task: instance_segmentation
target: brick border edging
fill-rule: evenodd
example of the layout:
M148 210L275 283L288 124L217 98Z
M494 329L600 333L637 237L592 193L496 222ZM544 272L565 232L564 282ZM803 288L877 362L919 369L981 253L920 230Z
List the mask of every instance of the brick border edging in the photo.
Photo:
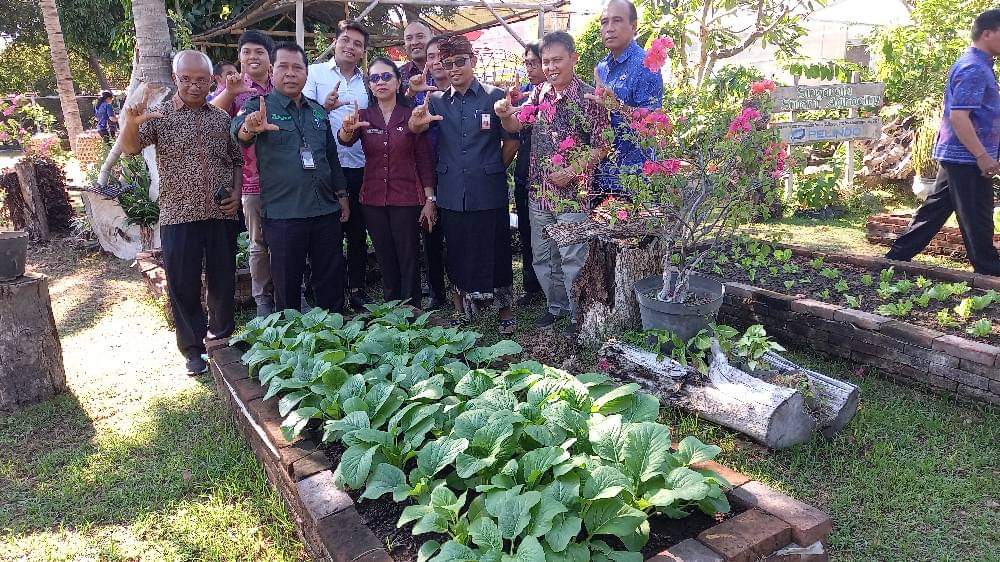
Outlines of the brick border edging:
M875 367L895 380L911 385L916 384L938 392L992 404L1000 404L1000 347L975 341L891 318L807 298L801 298L736 282L728 282L719 320L741 327L756 323L763 324L768 332L782 340L809 347L825 353Z
M901 213L897 214L879 213L869 217L866 223L866 240L873 244L890 245L906 230L912 218L912 213ZM923 252L924 253L945 256L960 259L966 259L966 251L960 229L952 226L944 226L933 238ZM994 246L1000 248L1000 235L994 235L993 242Z
M290 443L282 437L276 397L263 402L264 388L251 378L237 348L224 347L211 352L210 366L217 393L230 411L273 485L280 493L293 518L297 531L313 559L335 562L393 562L381 541L363 523L350 496L334 485L331 462L312 439L301 437ZM776 550L789 545L811 545L818 541L826 546L833 521L823 512L713 461L695 465L718 472L734 486L727 494L731 502L747 508L744 512L670 548L649 559L654 562L747 562L768 556ZM811 562L824 562L824 554L807 559Z

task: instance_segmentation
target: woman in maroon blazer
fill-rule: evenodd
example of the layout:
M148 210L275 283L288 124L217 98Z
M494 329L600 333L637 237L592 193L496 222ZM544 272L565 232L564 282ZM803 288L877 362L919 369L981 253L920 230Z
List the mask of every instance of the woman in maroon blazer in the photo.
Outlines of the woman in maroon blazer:
M353 112L346 117L338 134L339 140L348 147L360 139L366 159L363 183L359 199L363 215L373 242L383 281L384 298L388 301L401 299L418 308L421 304L418 227L422 222L429 231L435 226L437 216L432 153L425 133L413 134L407 125L411 112L408 102L400 92L401 77L398 67L390 60L381 57L373 59L368 68L369 108L359 110L356 103Z

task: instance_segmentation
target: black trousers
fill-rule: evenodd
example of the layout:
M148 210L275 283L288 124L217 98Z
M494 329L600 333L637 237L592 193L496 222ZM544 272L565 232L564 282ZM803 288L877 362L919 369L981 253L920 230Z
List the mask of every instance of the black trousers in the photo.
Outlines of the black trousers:
M427 269L428 286L430 291L429 296L447 301L445 278L445 245L443 229L439 220L437 225L429 232L420 227L423 242Z
M315 217L294 219L262 219L262 231L270 253L270 269L274 291L276 310L299 309L301 302L301 287L307 258L311 271L311 279L316 306L334 312L341 312L344 304L344 260L342 248L340 212Z
M941 162L933 192L915 214L906 232L895 241L886 256L889 259L908 261L923 250L938 232L952 213L956 213L968 257L977 273L1000 276L1000 257L993 243L994 224L993 219L993 196L992 178L984 177L976 165L956 164Z
M238 222L234 220L213 219L161 226L161 237L163 261L167 282L169 299L174 318L178 348L187 360L205 353L204 339L228 338L235 330L234 316L235 282ZM202 276L203 270L207 292L208 318L202 307Z
M525 293L535 293L541 291L541 287L533 267L533 255L531 243L531 231L529 207L529 198L527 184L520 181L515 181L514 195L516 212L518 219L518 236L520 243L523 277L522 282Z
M420 307L421 302L419 258L419 228L417 221L422 207L416 206L376 206L362 205L361 209L372 239L382 278L384 299L388 301L397 300L408 300L410 304Z
M343 235L347 241L347 265L346 269L347 279L347 286L351 289L361 289L365 287L367 263L368 257L366 225L359 200L359 196L363 182L364 168L343 168L349 195L351 213L348 222L343 225Z

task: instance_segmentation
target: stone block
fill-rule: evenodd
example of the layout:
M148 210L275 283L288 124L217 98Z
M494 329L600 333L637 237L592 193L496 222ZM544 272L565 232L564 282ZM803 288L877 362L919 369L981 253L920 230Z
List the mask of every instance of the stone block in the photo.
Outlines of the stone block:
M765 559L764 562L829 562L829 556L822 543L817 542L807 547L802 547L796 543L792 543L780 549Z
M988 390L981 389L960 384L957 388L958 396L970 398L995 405L1000 404L1000 395L999 395Z
M242 352L238 349L230 346L226 346L215 350L210 354L211 360L221 366L237 363L241 363Z
M880 325L880 332L885 335L901 341L925 348L931 349L933 341L946 334L939 331L909 323L895 320Z
M321 519L354 506L353 501L349 495L334 484L333 476L331 471L325 470L298 481L296 485L299 498L308 516L317 524Z
M797 300L797 297L780 293L775 291L759 288L755 288L754 295L754 300L775 311L786 311L790 310L790 306L793 301Z
M791 302L790 306L790 310L819 317L828 320L833 320L835 312L845 307L811 299L799 299Z
M973 274L972 286L976 288L987 290L991 289L1000 290L1000 277L978 274Z
M993 381L1000 381L1000 368L994 366L992 367L964 359L961 359L959 365L960 369L982 376Z
M832 530L832 521L830 517L818 509L793 498L756 481L751 481L732 491L731 496L735 501L743 505L760 509L775 517L779 518L791 527L793 540L800 544L812 544L818 541L825 541Z
M916 346L906 345L903 353L916 359L920 362L935 365L941 365L951 367L958 367L959 363L959 358L926 348Z
M745 300L752 298L753 295L756 288L746 284L735 282L727 282L725 285L725 292L727 296L731 295L736 298Z
M995 365L1000 354L1000 348L992 345L978 342L954 335L943 335L933 341L932 349L956 357L989 366Z
M353 562L360 557L382 550L383 543L365 526L353 505L318 521L316 531L325 550L333 562ZM374 562L378 558L369 560Z
M332 461L327 456L324 451L317 450L293 462L291 468L291 476L293 480L297 482L324 470L329 470L334 468Z
M938 374L931 373L930 369L935 366L920 363L904 364L895 363L890 366L892 370L903 375L910 380L928 385L937 389L951 392L955 391L957 385L956 381Z
M687 539L650 558L645 562L725 562L721 556L695 539Z
M882 324L891 321L891 319L880 315L849 309L842 309L835 312L834 320L842 322L848 322L860 328L877 331Z
M232 387L237 397L245 404L254 399L263 397L265 390L256 379L247 378L234 381L227 379L229 383ZM224 377L226 373L224 369L223 373Z
M749 562L768 555L778 548L789 543L791 539L791 528L787 523L760 510L751 509L698 534L698 540L722 556L726 562Z
M989 379L983 376L958 368L954 368L931 365L929 371L932 373L971 387L985 389L989 389Z
M704 469L713 471L726 479L733 488L740 486L751 480L748 476L729 468L714 461L704 461L690 466L694 469Z
M315 441L308 439L298 439L289 446L278 449L279 455L279 462L283 471L291 476L291 467L295 462L316 451L317 447Z
M900 352L904 349L904 342L892 337L887 336L880 332L875 332L864 330L857 330L855 333L855 339L860 341Z

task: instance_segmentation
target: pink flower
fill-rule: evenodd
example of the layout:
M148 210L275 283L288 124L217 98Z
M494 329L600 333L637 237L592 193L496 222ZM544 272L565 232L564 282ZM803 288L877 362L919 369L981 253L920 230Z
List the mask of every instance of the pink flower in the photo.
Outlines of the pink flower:
M681 165L680 160L672 158L665 161L659 166L663 174L668 175L672 175L676 174L680 171Z
M554 117L556 109L555 106L546 100L544 100L538 105L537 109L539 114L544 114L547 119L551 121Z
M25 94L19 94L12 98L12 102L15 106L18 105L23 98Z
M751 85L751 94L755 95L763 93L770 93L775 91L776 87L774 81L767 79L759 81L753 82Z
M11 106L4 109L3 114L6 118L6 116L10 116L13 114L16 109L16 105L11 105Z
M534 123L536 118L536 114L537 106L526 104L521 106L517 116L519 122L523 124L527 123L528 124Z
M569 150L576 146L576 142L571 136L567 136L563 141L559 143L558 148L559 151L564 151Z
M606 358L602 357L597 361L597 370L606 372L606 371L610 370L610 366L609 362Z
M620 220L626 220L628 217L628 212L624 209L620 209L616 211L616 217Z
M659 37L652 42L646 54L643 65L652 72L659 72L666 62L667 58L666 52L674 47L674 43L672 39L668 37Z
M654 161L646 161L643 165L643 174L647 176L651 176L660 173L660 167L658 163Z
M565 165L565 159L562 154L556 153L551 158L551 162L554 166L561 167Z
M8 133L5 131L0 131L0 142L4 142L8 141L10 137Z
M750 132L753 127L753 122L761 117L760 111L752 107L745 107L740 115L733 119L730 124L728 130L728 134L731 136L744 132Z
M633 111L632 116L634 120L643 120L646 116L650 114L650 110L645 108L641 108Z

